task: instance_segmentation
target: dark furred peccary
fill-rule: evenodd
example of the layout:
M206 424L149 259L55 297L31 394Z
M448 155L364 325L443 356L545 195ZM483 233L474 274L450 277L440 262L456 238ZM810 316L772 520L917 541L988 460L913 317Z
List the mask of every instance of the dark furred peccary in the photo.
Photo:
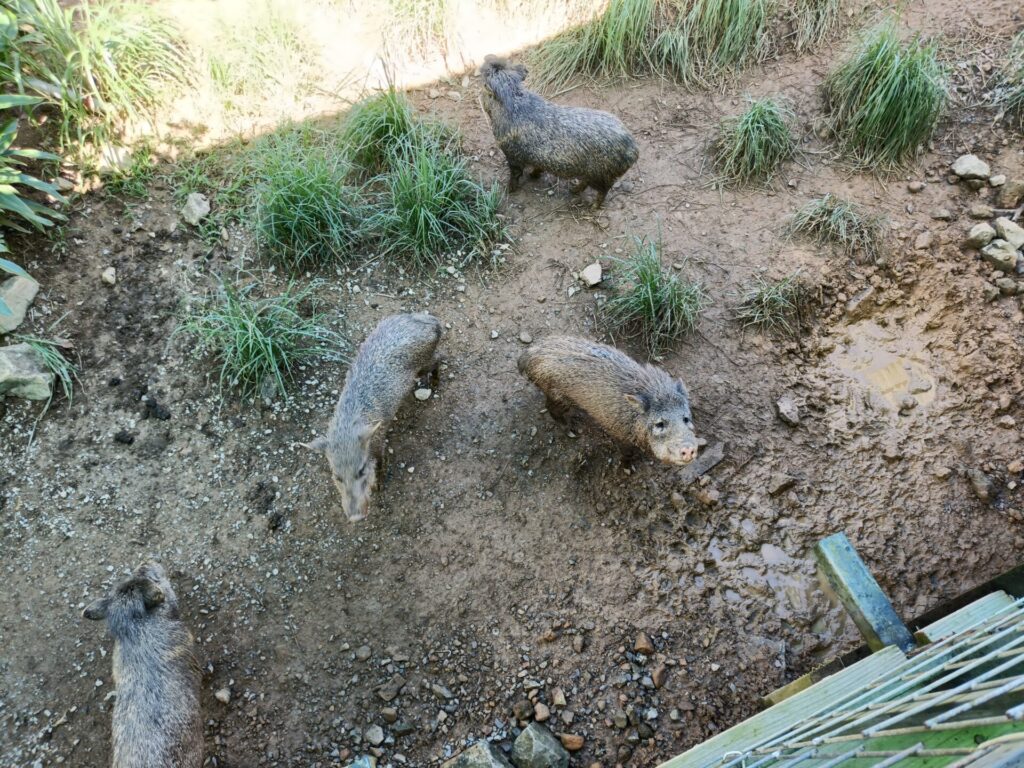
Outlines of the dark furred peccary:
M392 420L402 402L410 393L418 376L428 372L436 374L437 367L436 348L441 335L441 324L434 316L423 313L393 315L383 319L362 344L346 375L345 384L326 434L304 445L326 455L336 485L341 495L344 513L352 523L364 519L376 477L376 463L370 452L371 439L383 424Z
M542 339L529 347L518 359L518 369L545 393L548 410L560 422L571 406L580 408L622 445L650 453L661 462L674 465L685 465L697 457L698 445L693 429L689 396L683 381L654 366L641 364L613 347L576 337L555 336Z
M119 583L109 596L96 600L83 610L83 618L105 621L114 640L113 668L116 696L113 714L113 768L199 768L203 762L203 730L199 703L200 669L195 653L193 636L180 620L177 598L162 567L154 562L139 566L130 578Z
M636 162L639 153L635 140L619 119L607 112L552 104L523 86L527 71L522 64L511 66L505 61L493 56L487 56L481 70L484 83L484 107L489 117L494 135L508 162L510 169L509 192L515 191L525 167L532 167L534 177L546 171L560 178L579 180L573 192L578 194L590 186L598 192L594 207L601 206L610 187Z

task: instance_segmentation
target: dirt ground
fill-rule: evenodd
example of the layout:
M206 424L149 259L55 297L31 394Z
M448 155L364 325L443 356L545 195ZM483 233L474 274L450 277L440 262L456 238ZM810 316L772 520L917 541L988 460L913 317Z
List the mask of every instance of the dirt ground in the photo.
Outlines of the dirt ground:
M974 101L983 72L1023 22L1015 3L986 0L967 20L951 1L911 5L911 23L952 40L956 98L929 151L906 177L880 180L843 169L811 129L821 107L816 89L846 39L804 58L782 57L718 93L691 93L658 81L573 91L558 100L612 110L636 133L642 156L597 216L571 200L566 183L531 181L504 204L514 240L499 268L421 278L374 264L322 276L333 323L356 344L387 312L429 310L446 324L441 385L429 402L409 401L388 434L389 467L365 523L346 523L324 461L293 445L324 429L344 377L343 364L310 365L290 400L256 404L222 401L176 326L185 294L209 286L212 275L258 265L242 231L211 250L180 220L167 183L157 183L145 204L93 194L76 202L62 252L36 239L28 268L42 283L27 329L72 338L81 357L81 388L39 420L40 404L0 402L0 560L6 585L0 597L0 765L107 765L112 697L109 640L101 626L80 619L80 609L145 557L167 565L205 667L202 696L210 766L338 766L371 749L361 734L381 724L380 765L435 765L484 735L507 747L515 732L514 704L529 697L550 705L552 730L586 737L573 765L654 765L757 711L759 697L856 644L855 629L819 589L810 550L825 535L845 530L903 616L912 617L1015 564L1024 556L1022 310L1020 298L986 299L990 270L960 245L971 206L994 197L946 181L954 157L971 150L1012 179L1024 178L1020 136L1003 132ZM582 289L572 273L660 226L669 259L705 281L714 300L696 333L662 363L690 385L698 432L725 456L701 481L688 486L680 470L645 462L627 473L611 443L591 428L572 435L542 412L543 398L515 369L523 330L535 339L554 332L606 338L595 322L596 290ZM704 145L718 119L737 110L743 94L777 93L790 99L806 137L803 155L767 190L718 191L711 186ZM885 263L862 266L823 249L786 241L780 224L801 204L830 191L888 215L893 228ZM797 342L743 331L729 313L737 292L761 269L778 278L798 267L817 286L820 303L811 329ZM471 79L461 102L414 93L419 110L457 123L481 178L507 178ZM801 407L798 427L779 421L773 404L787 394ZM966 472L983 471L993 484L987 502L973 491ZM633 653L640 632L653 638L654 655ZM99 272L113 264L117 286L103 285ZM928 182L918 195L906 189L910 179ZM931 218L938 207L953 212L950 222ZM397 724L385 721L382 707L397 709Z

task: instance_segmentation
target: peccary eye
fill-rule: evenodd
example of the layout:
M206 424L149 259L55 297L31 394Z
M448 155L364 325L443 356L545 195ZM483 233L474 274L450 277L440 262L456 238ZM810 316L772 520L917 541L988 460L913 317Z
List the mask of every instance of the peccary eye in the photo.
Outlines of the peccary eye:
M688 417L684 417L683 422L684 420L684 424L688 425L691 423L691 419Z
M367 465L365 464L360 467L357 473L357 478L362 478L366 475Z
M658 420L654 425L654 430L662 431L666 428L666 424L664 420Z

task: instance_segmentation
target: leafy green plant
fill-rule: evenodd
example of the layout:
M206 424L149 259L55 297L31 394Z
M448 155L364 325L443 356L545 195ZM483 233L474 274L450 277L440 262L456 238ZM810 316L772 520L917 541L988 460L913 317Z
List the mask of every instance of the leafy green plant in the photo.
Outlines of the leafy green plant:
M505 228L497 212L503 194L496 184L488 190L470 176L464 160L431 143L422 143L408 150L406 162L397 166L378 180L383 186L383 194L368 222L368 229L379 239L383 253L407 255L420 268L436 267L443 258L466 251L466 260L481 253L504 235Z
M794 155L797 145L790 129L792 114L785 106L769 97L758 100L748 99L748 108L741 115L726 119L721 126L719 134L712 146L713 159L724 182L741 184L753 181L769 181L780 165Z
M894 21L889 21L874 28L863 36L853 55L829 74L823 87L831 129L845 150L859 166L890 170L901 166L910 160L931 135L947 100L944 68L937 60L937 47L916 37L906 42L901 41Z
M218 381L220 389L236 389L244 399L286 392L287 385L301 365L322 357L336 357L344 342L322 324L324 318L313 301L313 294L320 284L316 280L301 288L292 282L277 296L257 297L255 282L241 288L221 281L213 295L193 302L178 330L193 338L197 356L210 356L219 363ZM309 315L302 313L303 304L312 304Z
M23 32L9 40L2 75L21 91L33 93L58 110L60 143L65 147L89 141L99 143L116 134L126 121L142 120L160 103L164 89L170 84L181 82L188 63L173 27L151 5L87 0L64 8L58 0L13 0L12 8Z
M794 335L798 330L809 299L808 289L802 280L798 270L779 280L767 281L762 274L755 276L753 284L742 294L740 302L734 311L734 315L742 324L744 328L752 327L769 333L780 332Z
M656 241L635 236L633 252L628 258L614 260L618 273L613 282L613 293L603 305L602 313L605 320L614 330L632 338L639 338L652 356L661 355L670 345L695 329L701 314L711 300L702 282L686 280L664 268L661 260L663 245L660 236Z
M254 204L254 226L260 247L273 258L291 270L298 270L349 256L364 238L365 228L364 221L369 213L360 189L347 185L350 165L336 147L335 137L320 131L293 129L280 134L264 137L253 146L246 161L258 181L253 192Z
M821 244L838 246L845 255L870 261L879 256L884 242L885 224L881 217L868 214L854 204L839 198L830 193L819 199L812 201L797 211L787 226L790 234L808 237Z
M65 356L65 351L73 350L73 346L69 341L61 339L46 339L33 336L18 335L14 337L17 341L26 343L34 350L46 369L52 373L59 384L69 404L73 402L74 384L78 380L78 366ZM52 392L44 411L48 409L53 397Z

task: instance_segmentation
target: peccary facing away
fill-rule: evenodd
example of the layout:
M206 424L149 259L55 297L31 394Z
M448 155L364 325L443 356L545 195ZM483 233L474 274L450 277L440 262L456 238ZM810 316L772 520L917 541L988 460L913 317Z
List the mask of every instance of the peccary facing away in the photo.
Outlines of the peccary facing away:
M162 567L154 562L139 567L130 578L117 585L110 596L94 601L83 610L83 618L95 620L105 619L114 639L113 672L116 694L113 716L113 768L199 768L203 762L203 732L199 702L200 668L194 653L194 638L180 620L177 599Z
M341 494L344 513L352 523L364 519L375 480L376 461L370 455L370 440L383 424L392 420L403 400L413 388L417 376L429 372L436 375L438 361L434 353L441 335L441 324L433 315L423 314L395 314L382 320L361 346L347 373L345 384L326 434L304 445L326 455L336 485Z
M510 66L506 61L488 55L481 69L484 83L484 107L489 117L494 135L508 162L510 169L509 192L515 191L525 167L532 167L534 178L544 170L560 178L579 179L573 193L583 192L588 186L598 191L594 207L602 205L609 188L636 162L639 153L634 139L619 119L608 113L591 109L559 106L549 102L522 86L528 70L522 65Z
M689 397L684 383L655 366L642 365L613 347L574 337L554 336L534 343L518 359L518 369L545 393L548 410L556 420L563 420L569 407L575 405L585 412L614 438L626 446L647 451L660 461L671 465L685 465L697 457L698 446L692 425Z

